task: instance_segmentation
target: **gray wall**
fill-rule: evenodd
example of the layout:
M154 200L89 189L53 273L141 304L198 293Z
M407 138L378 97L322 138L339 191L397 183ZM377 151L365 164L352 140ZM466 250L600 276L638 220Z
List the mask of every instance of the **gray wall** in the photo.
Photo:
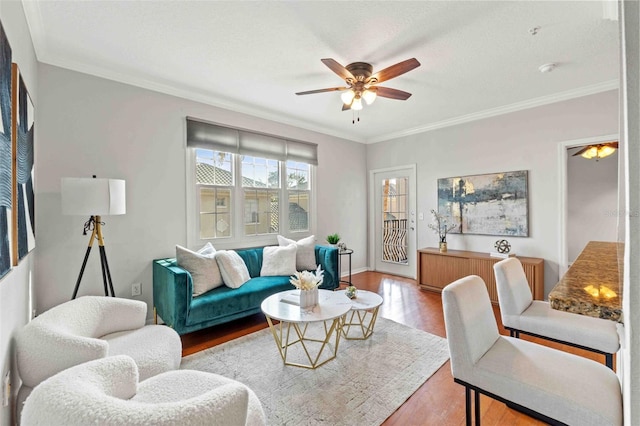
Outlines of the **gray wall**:
M38 248L36 256L35 283L38 313L71 298L88 240L81 232L85 217L62 216L60 201L60 177L93 176L125 179L127 187L127 215L104 217L105 245L117 296L131 298L131 282L142 282L142 299L149 304L149 319L152 314L152 259L175 256L175 244L187 245L185 117L191 116L228 125L281 135L318 144L319 165L317 169L317 239L321 244L328 233L339 232L354 250L353 269L363 269L366 265L366 203L365 145L224 110L199 103L40 63L38 75L40 90L36 175L38 185L36 209ZM98 253L94 247L78 294L103 294Z
M430 218L429 210L437 207L437 178L520 170L529 170L529 238L509 238L513 252L522 256L545 258L545 296L558 281L559 239L559 188L558 142L609 134L618 133L618 91L607 92L445 128L367 146L367 169L377 169L413 163L417 164L417 213L424 212L424 221L417 220L417 247L436 247L436 235L427 228ZM492 252L495 241L502 237L450 234L447 239L449 248L485 252Z
M0 415L0 425L8 425L11 421L13 404L19 383L13 353L14 349L13 338L15 331L27 323L30 317L31 296L30 291L35 251L32 251L0 281L0 360L2 379L7 371L11 370L12 392L12 400L8 407L1 406ZM38 135L38 110L37 62L22 7L22 3L15 1L0 1L0 19L12 49L12 61L18 64L27 89L36 108L35 125L36 139Z
M587 160L580 156L572 156L580 149L571 149L567 162L567 209L568 213L567 234L568 261L573 262L589 241L617 241L618 235L618 152L597 161L593 159Z

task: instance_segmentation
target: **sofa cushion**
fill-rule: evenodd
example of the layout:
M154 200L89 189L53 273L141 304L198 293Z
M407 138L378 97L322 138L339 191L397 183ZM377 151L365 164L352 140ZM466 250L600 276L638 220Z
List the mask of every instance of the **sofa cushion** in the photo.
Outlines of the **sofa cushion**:
M193 283L193 297L198 296L210 290L221 286L223 282L219 267L215 259L216 251L210 243L209 243L196 252L190 250L176 244L176 258L179 265L188 271L191 275Z
M260 276L279 276L286 275L288 276L296 274L296 259L297 247L293 243L292 245L282 247L276 246L268 246L263 248L263 262Z
M296 268L298 271L309 270L314 270L317 268L315 250L315 237L314 235L295 241L279 235L278 234L277 239L280 246L287 246L293 244L297 247L296 262Z
M287 276L270 276L268 277L259 277L253 278L237 289L232 289L228 287L224 286L193 300L190 307L189 315L186 320L187 325L197 324L208 321L212 318L223 318L226 316L233 316L238 313L248 311L253 313L260 311L260 305L264 299L277 292L294 289Z
M247 268L244 261L238 254L238 253L232 250L222 250L217 252L216 253L215 258L218 263L223 280L225 285L236 290L238 288L251 279Z

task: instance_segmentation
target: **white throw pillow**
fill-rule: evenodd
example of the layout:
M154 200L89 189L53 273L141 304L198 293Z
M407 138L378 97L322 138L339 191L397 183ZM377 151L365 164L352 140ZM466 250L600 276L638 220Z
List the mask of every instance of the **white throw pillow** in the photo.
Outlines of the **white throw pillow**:
M269 276L294 275L296 272L296 258L297 248L295 244L293 244L286 246L268 246L263 248L263 261L260 276Z
M223 282L219 267L215 259L216 251L210 242L206 245L196 252L190 250L186 248L176 245L176 254L177 264L188 271L191 275L193 283L193 297L196 297L213 289L221 286Z
M217 262L225 285L231 288L238 288L251 279L245 263L238 253L232 250L222 250L216 252L215 258Z
M280 246L287 246L293 244L297 247L296 262L296 267L298 271L309 270L315 270L317 267L315 253L315 237L314 235L301 239L297 242L279 235L278 234L277 239Z

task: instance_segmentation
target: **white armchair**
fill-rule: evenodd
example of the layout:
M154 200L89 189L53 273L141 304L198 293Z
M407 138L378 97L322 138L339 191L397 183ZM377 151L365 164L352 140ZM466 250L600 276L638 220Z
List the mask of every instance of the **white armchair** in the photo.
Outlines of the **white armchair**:
M72 367L55 375L39 384L26 400L21 417L21 424L25 426L40 425L66 426L96 424L105 426L114 425L157 425L259 426L266 424L264 412L256 394L242 383L215 374L189 370L168 371L139 382L137 365L131 357L121 355L96 360Z
M147 309L146 303L129 299L98 296L85 296L61 304L52 308L35 318L19 331L16 336L16 352L18 372L23 383L17 400L21 403L31 390L42 381L67 368L89 361L114 355L125 354L133 358L138 367L141 380L166 371L177 369L181 362L182 347L179 335L172 329L166 326L154 325L145 325Z
M442 293L445 326L451 359L451 368L454 381L465 387L467 425L471 425L471 394L474 393L476 426L480 424L480 393L507 404L511 408L518 410L552 425L577 425L586 426L623 425L622 398L620 383L615 373L603 365L592 360L527 341L500 335L497 326L487 289L482 279L477 276L468 276L446 286Z
M613 370L613 354L619 350L620 346L616 323L612 321L551 309L548 302L533 299L522 264L517 258L508 258L494 264L494 269L502 322L504 327L509 330L512 337L518 337L522 333L605 355L605 364Z

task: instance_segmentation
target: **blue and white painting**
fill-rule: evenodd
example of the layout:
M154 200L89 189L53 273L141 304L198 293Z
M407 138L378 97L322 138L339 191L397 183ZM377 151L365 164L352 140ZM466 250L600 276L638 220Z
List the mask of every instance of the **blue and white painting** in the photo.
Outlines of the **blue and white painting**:
M16 182L14 188L16 192L16 205L12 206L17 210L17 221L15 235L17 242L17 257L19 261L35 247L35 215L33 181L34 169L34 108L27 89L16 64L13 65L15 90L17 90L17 103L14 107L15 124L14 128L16 145L15 149L16 163Z
M12 108L11 100L12 96L11 84L12 78L12 52L5 33L0 22L0 278L10 271L12 264L11 234L12 228L12 212L11 208L12 196Z
M450 222L460 224L449 233L478 234L483 235L528 237L528 192L527 171L514 171L471 176L454 177L438 179L438 212L451 218Z

